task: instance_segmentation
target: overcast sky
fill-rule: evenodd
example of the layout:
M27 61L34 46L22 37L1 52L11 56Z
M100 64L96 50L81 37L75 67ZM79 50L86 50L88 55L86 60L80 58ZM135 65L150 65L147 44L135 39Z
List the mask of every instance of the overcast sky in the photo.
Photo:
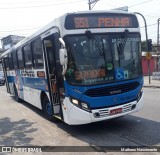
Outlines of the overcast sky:
M30 35L51 21L55 18L67 12L81 11L88 10L88 0L0 0L0 39L9 35L13 35L28 36ZM124 6L128 6L130 12L139 12L145 16L147 22L148 28L148 35L156 44L157 40L157 21L160 16L160 0L99 0L94 7L93 10L108 10ZM140 16L139 19L141 28L142 40L145 40L144 23Z

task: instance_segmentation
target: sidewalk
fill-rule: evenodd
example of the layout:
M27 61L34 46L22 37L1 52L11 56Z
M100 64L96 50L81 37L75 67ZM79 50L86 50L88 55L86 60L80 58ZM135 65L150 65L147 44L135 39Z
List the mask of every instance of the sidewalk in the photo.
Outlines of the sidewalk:
M144 87L149 87L160 88L160 80L153 80L151 75L150 78L150 84L149 81L149 76L144 76Z

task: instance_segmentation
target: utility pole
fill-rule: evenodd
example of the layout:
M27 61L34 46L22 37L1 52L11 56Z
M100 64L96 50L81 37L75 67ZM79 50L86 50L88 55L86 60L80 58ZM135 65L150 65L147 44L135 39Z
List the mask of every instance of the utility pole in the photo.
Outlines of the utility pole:
M160 18L158 18L158 23L157 36L157 41L158 53L159 51L160 38L159 30Z
M159 67L160 59L160 55L159 57L160 51L160 31L159 33L160 29L159 30L160 22L160 18L158 18L158 23L157 36L157 49L158 51L157 56L158 54L157 63L157 69L159 73L160 65Z
M88 0L89 8L89 10L93 10L92 9L99 0ZM92 6L92 4L93 4L93 5Z
M134 13L139 15L143 18L145 26L146 42L147 43L147 47L146 51L147 49L147 53L149 56L151 51L149 51L148 37L147 29L147 25L145 17L140 13L138 12L134 12ZM149 81L149 85L151 83L150 74L150 61L148 58L148 67Z

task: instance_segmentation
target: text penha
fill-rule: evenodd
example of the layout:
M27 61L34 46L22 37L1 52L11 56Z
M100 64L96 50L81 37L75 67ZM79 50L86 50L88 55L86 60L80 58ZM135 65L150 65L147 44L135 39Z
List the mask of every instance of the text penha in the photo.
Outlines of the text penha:
M129 26L130 25L130 21L129 18L125 17L121 18L98 18L98 26L100 27L104 27L102 26L107 27L112 27L125 26Z

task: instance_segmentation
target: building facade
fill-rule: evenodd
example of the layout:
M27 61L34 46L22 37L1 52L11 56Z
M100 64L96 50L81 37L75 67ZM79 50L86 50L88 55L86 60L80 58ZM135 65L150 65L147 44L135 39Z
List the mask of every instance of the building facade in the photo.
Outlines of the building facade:
M10 48L14 45L18 43L20 41L26 37L14 35L10 35L1 39L2 49L4 51L5 51Z
M153 72L155 72L160 71L160 62L159 64L160 60L160 56L158 55L156 55L152 53L152 57L148 60L146 57L146 53L148 52L142 52L142 69L144 77L146 75L148 75L148 68L150 68L150 74L151 76ZM149 61L149 65L148 63Z

